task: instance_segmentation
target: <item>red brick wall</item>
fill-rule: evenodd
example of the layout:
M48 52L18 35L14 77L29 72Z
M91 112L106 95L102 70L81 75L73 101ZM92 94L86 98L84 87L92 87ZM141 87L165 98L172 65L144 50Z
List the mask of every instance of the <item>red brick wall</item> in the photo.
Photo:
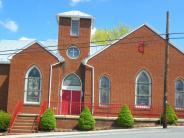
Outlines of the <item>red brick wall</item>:
M62 64L60 64L58 65L53 67L53 71L52 82L51 97L51 104L50 104L55 114L59 114L59 110L60 112L59 107L60 107L59 104L60 100L61 101L60 97L61 99L60 95L62 82L61 78L62 80L62 69L61 71L62 67Z
M12 60L11 59L10 76L9 86L8 101L8 110L9 112L13 112L14 109L17 102L18 101L24 101L24 92L25 80L25 76L28 70L32 65L36 65L40 70L42 74L42 78L41 95L41 103L46 100L47 102L48 100L49 80L50 69L50 65L54 63L58 62L57 59L36 43L31 46L23 51L14 56ZM40 109L40 105L24 105L23 113L38 113L39 109ZM57 84L56 84L52 86L53 90L55 90L59 89Z
M56 127L56 128L65 129L77 129L78 127L78 118L64 118L60 117L62 118L56 118L56 124L57 122ZM95 127L97 128L100 127L102 128L109 127L113 126L114 122L114 120L108 120L96 119L96 123Z
M81 61L89 54L89 47L91 28L91 21L88 19L80 19L80 35L77 37L71 37L70 34L70 28L71 24L70 22L70 18L60 18L59 27L59 34L58 47L61 54L65 59L65 62L56 66L53 67L53 72L51 101L51 105L53 108L55 113L57 113L57 106L61 100L60 98L61 86L63 78L67 75L71 73L77 73L81 78L82 79ZM40 69L42 73L43 78L42 87L42 96L41 101L48 100L49 77L50 65L51 64L56 62L56 59L51 56L47 52L35 45L34 45L23 51L25 53L23 54L21 53L16 55L12 60L11 63L10 78L9 95L8 112L12 112L14 108L15 107L12 106L16 104L18 99L23 100L24 96L23 92L24 90L24 78L27 71L31 65L37 65ZM70 59L66 54L67 48L71 46L73 44L80 48L80 55L78 59ZM38 111L40 106L34 105L25 105L24 112L34 113L38 113ZM36 49L42 52L34 53L30 52L33 48L38 48Z
M64 118L56 118L56 127L58 130L67 129L77 129L78 125L78 118L66 118L62 117ZM109 129L113 127L118 127L115 124L115 120L113 119L101 119L97 118L95 119L96 121L95 128L96 130ZM135 128L140 127L153 127L158 126L157 121L139 121L135 120L134 128L135 126ZM178 123L177 124L177 125L181 125L182 127L182 124Z
M168 87L168 99L169 103L173 104L171 105L174 106L175 106L175 81L178 79L184 79L184 54L180 52L180 51L173 47L170 47L170 58L169 71L169 75L168 80L169 78ZM184 118L184 110L176 110L179 117L180 117Z
M163 90L164 56L164 50L165 44L163 39L162 39L148 28L144 26L125 38L104 51L93 58L87 63L95 67L95 72L95 103L99 103L99 80L102 75L106 75L110 78L111 82L110 95L110 102L113 103L126 104L134 106L135 102L135 81L136 77L141 70L146 70L150 74L152 81L152 92L151 109L148 110L142 109L141 110L132 108L134 115L139 116L158 116L162 110L163 100ZM171 103L174 107L174 82L177 77L184 77L184 69L181 68L184 67L184 56L178 51L172 47L170 49L170 68L168 94L169 103ZM85 84L86 82L85 91L85 97L86 101L90 100L89 95L91 96L91 86L88 84L91 84L91 78L90 71L86 69L86 73ZM145 50L144 54L138 53L138 46L140 41L145 40Z
M71 73L77 73L81 78L81 72L80 68L81 62L89 53L90 38L91 30L91 20L89 19L80 19L80 23L79 36L70 36L71 20L70 18L65 18L61 17L59 23L58 43L58 47L60 50L61 55L65 58L65 63L64 63L62 68L63 70L63 77ZM68 58L67 53L66 55L67 49L67 48L71 46L72 45L76 45L80 50L80 55L78 59L72 59Z
M91 59L91 60L87 63L95 67L95 98L95 104L98 104L99 100L99 80L102 75L106 75L111 79L110 98L110 102L117 104L126 104L131 105L132 112L137 117L158 117L162 111L163 99L164 52L165 44L164 39L162 39L148 28L144 26L125 38ZM65 62L57 66L53 67L52 92L51 100L53 105L57 107L58 102L61 100L59 95L63 78L68 74L75 72L82 78L84 78L81 62L89 53L90 28L91 22L87 19L81 19L80 27L80 33L79 37L70 37L70 18L63 18L59 23L59 41L58 43L61 55L65 58ZM27 71L32 65L37 65L42 73L42 91L41 102L48 100L50 64L56 63L57 62L56 58L51 55L37 44L35 44L13 57L11 62L8 101L8 111L12 112L18 100L24 100L24 78ZM152 81L152 92L151 109L138 109L134 108L135 100L135 79L139 72L144 69L150 74ZM168 102L174 106L175 98L175 80L179 77L184 78L184 71L182 67L184 67L184 55L173 47L170 47L170 66L168 88ZM91 82L91 69L86 66L85 75L85 89L84 102L91 102L92 89ZM67 57L66 52L67 48L72 44L76 44L80 48L81 54L79 58L74 60ZM24 105L24 112L31 113L38 113L40 106L38 105ZM144 54L138 53L138 46L140 41L145 40L145 50ZM105 108L96 110L107 112L109 109L103 109ZM184 117L184 113L180 111L177 114ZM30 52L36 48L39 52ZM81 48L86 47L88 48Z
M0 110L2 110L7 111L7 107L8 93L9 76L10 65L8 64L0 64Z

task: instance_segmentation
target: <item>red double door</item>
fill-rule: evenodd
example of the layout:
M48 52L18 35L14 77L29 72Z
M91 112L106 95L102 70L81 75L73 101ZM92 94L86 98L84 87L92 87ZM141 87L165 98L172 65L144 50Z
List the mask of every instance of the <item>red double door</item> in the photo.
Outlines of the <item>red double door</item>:
M81 91L71 90L62 90L62 99L61 103L62 101L61 112L62 114L67 115L71 114L74 115L80 114L81 108Z

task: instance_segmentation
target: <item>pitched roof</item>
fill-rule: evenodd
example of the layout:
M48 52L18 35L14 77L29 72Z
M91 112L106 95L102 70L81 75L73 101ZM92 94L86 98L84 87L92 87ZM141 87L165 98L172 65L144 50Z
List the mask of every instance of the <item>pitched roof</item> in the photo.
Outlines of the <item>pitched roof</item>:
M59 21L59 17L65 17L76 18L80 18L91 19L92 25L93 28L95 18L93 16L83 12L75 10L66 12L58 13L57 16L57 21Z
M34 44L35 43L37 43L46 50L52 55L58 59L58 61L63 61L64 59L59 53L57 50L57 45L53 46L54 47L50 46L49 47L49 43L44 44L44 43L36 41L37 40L0 40L0 63L3 64L10 64L10 60L11 60L13 56L25 49Z
M79 11L75 10L77 11L71 11L59 13L58 12L57 17L72 17L81 18L94 19L94 17L93 16L83 12Z
M57 49L58 49L58 44L57 40L55 40L39 41L40 42L33 40L0 40L0 64L10 64L10 61L13 56L30 46L35 43L37 43L45 49L54 56L60 61L64 61L64 58L62 57ZM99 47L94 44L91 44L90 51L89 55L92 55L102 48L104 47Z
M160 39L164 39L165 41L165 38L159 35L159 33L149 25L148 24L144 24L140 26L133 30L127 34L121 37L117 40L106 46L102 47L102 48L91 55L90 55L83 60L82 62L84 65L87 64L88 61L94 57L108 48L112 46L121 40L125 38L133 33L144 26L148 27L150 30L157 34L162 38ZM174 44L170 42L171 45L176 49L183 54L184 54L184 53L181 49L177 48Z

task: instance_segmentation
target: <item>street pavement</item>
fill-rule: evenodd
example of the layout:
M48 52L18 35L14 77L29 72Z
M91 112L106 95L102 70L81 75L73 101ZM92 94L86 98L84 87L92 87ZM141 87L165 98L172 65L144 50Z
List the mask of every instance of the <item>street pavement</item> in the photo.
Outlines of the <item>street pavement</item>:
M55 132L39 134L40 133L30 135L18 136L15 137L33 138L37 137L40 138L184 138L184 127L170 127L166 129L160 128L142 128L136 129L138 128L132 129L122 129L110 130L98 131L80 132ZM12 136L10 137L14 137L16 136Z

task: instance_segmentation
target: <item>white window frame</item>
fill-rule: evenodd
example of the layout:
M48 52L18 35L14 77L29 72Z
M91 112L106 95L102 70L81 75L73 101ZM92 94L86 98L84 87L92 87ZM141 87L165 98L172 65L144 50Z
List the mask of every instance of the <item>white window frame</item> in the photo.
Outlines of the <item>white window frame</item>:
M111 87L111 82L110 78L106 75L102 75L100 78L99 83L99 106L104 107L108 107L110 103L110 99ZM109 103L107 104L102 104L101 101L101 88L102 90L101 85L101 80L104 76L105 77L109 80L109 89L108 87L109 91L109 98L108 96L109 100Z
M71 95L70 102L70 109L69 113L71 114L71 110L72 104L71 105L72 101L73 97L72 98L73 92L71 91L80 91L80 103L81 103L83 95L82 88L82 82L79 76L75 73L70 73L68 74L63 78L62 83L60 94L60 97L63 101L62 96L62 94L63 90L67 90L70 91ZM72 74L76 76L79 80L80 82L80 86L64 86L64 82L67 77L71 75L72 75ZM80 105L80 112L82 108L81 107ZM62 111L62 108L61 109Z
M70 48L69 46L66 52L67 56L71 59L75 59L79 58L81 53L80 54L80 49L76 46L75 45L71 45ZM68 50L71 48L75 48L79 50L79 55L76 57L72 57L70 56Z
M181 81L183 84L184 86L184 80L180 78L176 80L175 83L175 109L180 109L184 110L184 106L182 107L178 107L176 104L177 99L176 98L176 94L179 93L184 93L184 89L183 91L177 91L176 88L176 83L177 81ZM184 100L184 99L183 98L183 100Z
M24 83L25 81L24 90L24 104L29 105L40 105L41 101L41 97L42 91L41 92L42 88L42 74L39 68L35 65L34 65L30 67L27 72L24 79L25 80ZM33 68L35 68L39 71L40 77L40 89L39 98L39 102L30 102L26 100L27 98L27 87L28 83L27 85L28 81L28 77L29 73Z
M71 18L71 25L70 32L70 36L74 36L75 37L79 36L80 30L80 18ZM78 25L78 30L77 35L72 33L74 32L72 31L73 29L72 21L73 22L74 21L78 21L79 22Z
M82 91L82 82L79 76L75 73L71 73L67 75L63 78L62 85L62 90L75 90ZM72 74L76 76L79 80L81 85L79 86L64 86L64 82L67 77L71 75L72 75Z
M138 108L142 108L146 109L151 107L152 97L152 80L150 75L147 71L143 70L141 71L140 71L136 77L135 82L135 107ZM146 106L144 105L145 106L137 105L137 97L138 99L137 91L138 83L138 79L143 72L146 74L149 80L148 84L149 82L149 105Z

